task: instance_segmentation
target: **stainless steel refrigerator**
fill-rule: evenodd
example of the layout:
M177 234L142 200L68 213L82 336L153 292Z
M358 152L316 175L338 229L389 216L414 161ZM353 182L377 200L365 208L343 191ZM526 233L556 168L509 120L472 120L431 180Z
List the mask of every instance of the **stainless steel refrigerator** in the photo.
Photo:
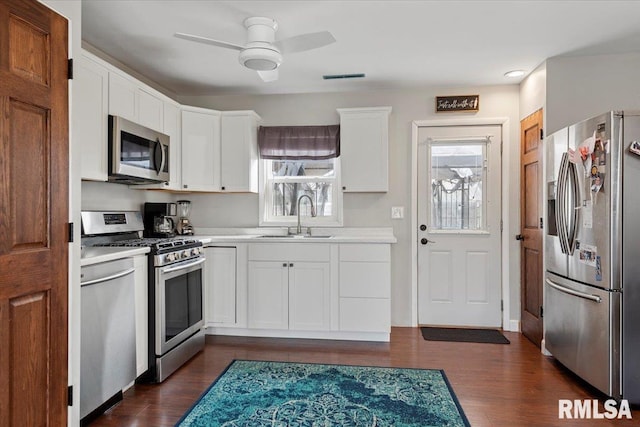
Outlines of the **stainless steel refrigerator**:
M545 347L558 361L599 390L614 398L628 399L630 403L640 404L640 269L640 112L612 111L565 128L546 138L547 216L545 239L545 288L544 309Z

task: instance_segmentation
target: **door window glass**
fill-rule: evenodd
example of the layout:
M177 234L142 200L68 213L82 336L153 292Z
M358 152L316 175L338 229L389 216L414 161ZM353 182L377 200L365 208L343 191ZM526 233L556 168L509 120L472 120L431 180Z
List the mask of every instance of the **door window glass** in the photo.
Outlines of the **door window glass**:
M430 231L486 231L486 194L487 140L482 140L462 141L434 141L430 142L429 159L429 177L432 193L430 211Z

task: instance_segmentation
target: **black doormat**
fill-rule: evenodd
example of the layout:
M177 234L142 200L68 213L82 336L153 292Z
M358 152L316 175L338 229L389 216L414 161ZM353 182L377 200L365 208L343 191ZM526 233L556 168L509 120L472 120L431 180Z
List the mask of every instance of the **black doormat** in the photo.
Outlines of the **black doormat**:
M478 329L456 328L424 327L421 327L421 331L424 339L434 341L472 342L477 343L510 344L510 342L500 331L492 329Z

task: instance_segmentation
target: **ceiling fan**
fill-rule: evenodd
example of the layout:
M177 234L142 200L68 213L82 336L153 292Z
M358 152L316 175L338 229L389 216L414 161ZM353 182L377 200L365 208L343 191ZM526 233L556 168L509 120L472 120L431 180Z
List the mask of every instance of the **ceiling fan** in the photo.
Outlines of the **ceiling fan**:
M271 18L261 17L251 17L244 20L244 25L247 30L247 42L244 46L200 36L176 32L175 37L239 51L239 62L246 67L257 71L264 82L274 81L278 79L278 69L283 59L282 55L314 49L336 42L332 34L327 31L303 34L285 39L275 41L275 33L278 28L277 22Z

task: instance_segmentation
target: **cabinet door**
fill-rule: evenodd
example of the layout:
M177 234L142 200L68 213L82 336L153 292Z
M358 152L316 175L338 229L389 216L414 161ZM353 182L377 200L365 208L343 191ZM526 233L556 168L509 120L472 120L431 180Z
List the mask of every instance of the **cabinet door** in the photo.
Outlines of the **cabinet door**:
M166 187L173 190L177 190L181 189L181 143L180 120L180 111L179 106L164 101L163 106L163 132L170 137L169 159L170 181Z
M337 109L340 114L341 164L341 179L344 192L388 192L388 134L390 107L381 107L379 108L347 109Z
M138 117L136 97L137 99L137 87L133 82L113 72L109 72L109 114L119 116L131 121L136 122Z
M76 70L73 82L74 88L74 112L72 116L73 136L78 141L81 148L81 179L107 181L108 177L107 121L109 76L108 70L90 59L80 56L76 64Z
M257 134L258 116L252 111L223 112L221 118L221 163L220 167L221 179L220 183L222 191L243 192L258 192L258 165Z
M249 261L248 266L248 328L269 329L288 329L288 281L289 272L288 263L275 261Z
M330 277L330 262L291 262L289 266L289 328L293 330L314 330L318 331L330 329L331 300Z
M182 188L186 190L201 191L219 191L220 128L220 114L213 111L209 113L182 110L182 147L181 151L182 171Z
M163 101L159 98L141 89L137 89L138 103L138 115L137 122L141 125L157 131L166 133L163 129Z
M135 270L134 274L135 288L135 318L136 340L136 377L148 370L148 263L146 254L134 257L134 266Z
M236 247L211 247L205 249L206 257L206 299L205 322L208 325L234 325L237 321L236 317L237 295L236 270Z

